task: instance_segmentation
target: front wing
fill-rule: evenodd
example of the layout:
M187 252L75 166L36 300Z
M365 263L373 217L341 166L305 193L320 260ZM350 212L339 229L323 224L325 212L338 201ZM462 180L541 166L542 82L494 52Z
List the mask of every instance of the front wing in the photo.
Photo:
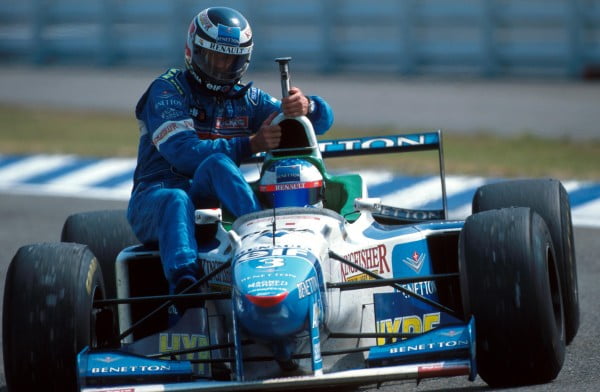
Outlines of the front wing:
M466 324L441 327L415 337L380 346L370 347L367 365L371 367L320 374L246 381L215 381L207 379L198 379L193 381L192 363L185 361L151 359L117 351L92 351L85 349L78 357L81 390L85 392L140 392L161 391L184 392L210 390L217 391L306 390L328 386L356 386L403 380L418 380L428 378L460 376L468 376L470 380L474 380L476 373L474 319Z
M255 391L278 390L307 390L313 388L331 387L337 385L361 385L376 384L391 381L467 375L471 373L471 362L467 360L453 360L449 361L414 364L352 370L343 371L316 376L302 376L278 378L256 381L232 381L228 382L210 381L202 381L162 384L113 386L98 388L84 388L83 392L160 392L164 391L177 392L185 392L209 390L214 391Z

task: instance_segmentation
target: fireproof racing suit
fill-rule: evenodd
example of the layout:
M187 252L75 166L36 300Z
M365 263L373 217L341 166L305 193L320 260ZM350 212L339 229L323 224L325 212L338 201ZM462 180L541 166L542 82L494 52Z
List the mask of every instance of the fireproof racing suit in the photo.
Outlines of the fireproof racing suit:
M136 111L140 132L137 166L134 175L134 184L128 208L128 219L138 239L144 244L158 244L165 275L173 292L178 281L189 276L197 278L201 272L196 262L198 248L195 238L194 209L214 206L218 202L236 217L261 209L260 203L239 169L239 164L251 155L249 136L257 132L263 122L271 113L280 111L281 102L263 91L250 85L236 85L226 94L216 95L203 90L185 70L170 69L155 80L139 100ZM309 116L318 135L326 132L334 121L330 106L319 96L311 96L316 108Z

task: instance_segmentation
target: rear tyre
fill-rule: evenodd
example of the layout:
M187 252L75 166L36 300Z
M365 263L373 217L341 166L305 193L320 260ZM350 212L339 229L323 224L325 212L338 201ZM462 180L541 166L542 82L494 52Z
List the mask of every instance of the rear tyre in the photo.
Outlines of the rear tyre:
M529 207L541 216L547 224L555 249L565 316L565 336L567 345L571 342L575 336L579 327L580 319L577 274L570 204L567 193L560 181L550 179L546 180L519 180L502 182L483 186L478 189L473 200L473 213L494 209L510 207Z
M56 243L30 245L20 248L10 264L6 279L3 308L3 349L6 381L9 390L14 392L39 390L50 391L73 391L77 390L76 356L84 347L96 343L96 336L110 333L106 330L98 331L97 314L93 309L93 301L104 298L104 288L101 269L95 257L85 245Z
M467 317L474 316L476 329L476 356L479 375L491 386L514 386L548 382L554 379L562 368L565 353L564 320L558 271L550 233L543 219L529 208L508 208L478 213L467 218L459 239L459 265L463 305Z
M117 298L116 288L115 265L116 258L120 251L129 246L139 243L128 223L125 210L101 210L74 214L68 217L63 226L61 237L61 242L69 242L87 245L96 257L102 269L106 287L106 298Z

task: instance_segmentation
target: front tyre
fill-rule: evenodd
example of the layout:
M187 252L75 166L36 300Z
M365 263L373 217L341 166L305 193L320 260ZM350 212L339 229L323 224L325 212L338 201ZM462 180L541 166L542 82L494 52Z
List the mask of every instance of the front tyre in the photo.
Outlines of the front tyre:
M115 267L115 262L120 251L129 246L139 243L132 230L127 220L125 210L101 210L77 213L69 216L62 227L61 242L69 242L87 245L97 258L102 270L106 287L106 298L117 298Z
M104 285L100 266L91 251L84 245L61 243L44 243L21 247L10 264L6 278L3 309L3 350L7 388L12 392L41 390L48 391L73 391L77 390L76 367L76 356L84 347L95 343L98 333L93 301L104 298Z
M565 337L568 345L576 335L580 321L580 314L577 275L570 202L565 188L558 180L550 179L526 179L507 181L485 185L479 188L474 196L472 205L473 213L494 209L512 207L529 207L543 218L548 227L554 246L559 274L565 317Z
M478 213L467 218L459 239L459 266L463 306L467 317L474 316L476 329L476 354L478 371L483 380L492 386L513 386L548 382L554 379L562 368L565 352L564 318L557 264L550 234L544 220L529 208L508 208Z

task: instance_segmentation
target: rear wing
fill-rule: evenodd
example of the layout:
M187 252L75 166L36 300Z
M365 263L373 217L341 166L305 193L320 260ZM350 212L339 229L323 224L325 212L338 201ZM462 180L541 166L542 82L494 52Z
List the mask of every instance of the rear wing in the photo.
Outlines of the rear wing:
M319 141L319 147L323 157L324 158L344 157L351 156L375 154L408 152L432 150L438 150L442 152L441 143L442 145L441 131L436 132L401 135L394 135L373 137L353 138Z
M329 158L376 154L437 150L443 155L441 130L434 132L384 136L327 140L318 141L318 146L323 158ZM242 163L249 163L262 162L265 157L265 153L257 153Z
M448 219L448 210L446 193L442 135L441 130L433 132L418 133L398 135L391 135L371 137L351 138L318 141L319 150L323 158L332 158L379 154L413 152L419 151L438 150L439 168L442 196L442 210L432 211L431 217L441 217L444 219ZM252 156L243 163L262 162L265 158L265 153L261 153ZM379 205L385 210L394 209L395 207Z

